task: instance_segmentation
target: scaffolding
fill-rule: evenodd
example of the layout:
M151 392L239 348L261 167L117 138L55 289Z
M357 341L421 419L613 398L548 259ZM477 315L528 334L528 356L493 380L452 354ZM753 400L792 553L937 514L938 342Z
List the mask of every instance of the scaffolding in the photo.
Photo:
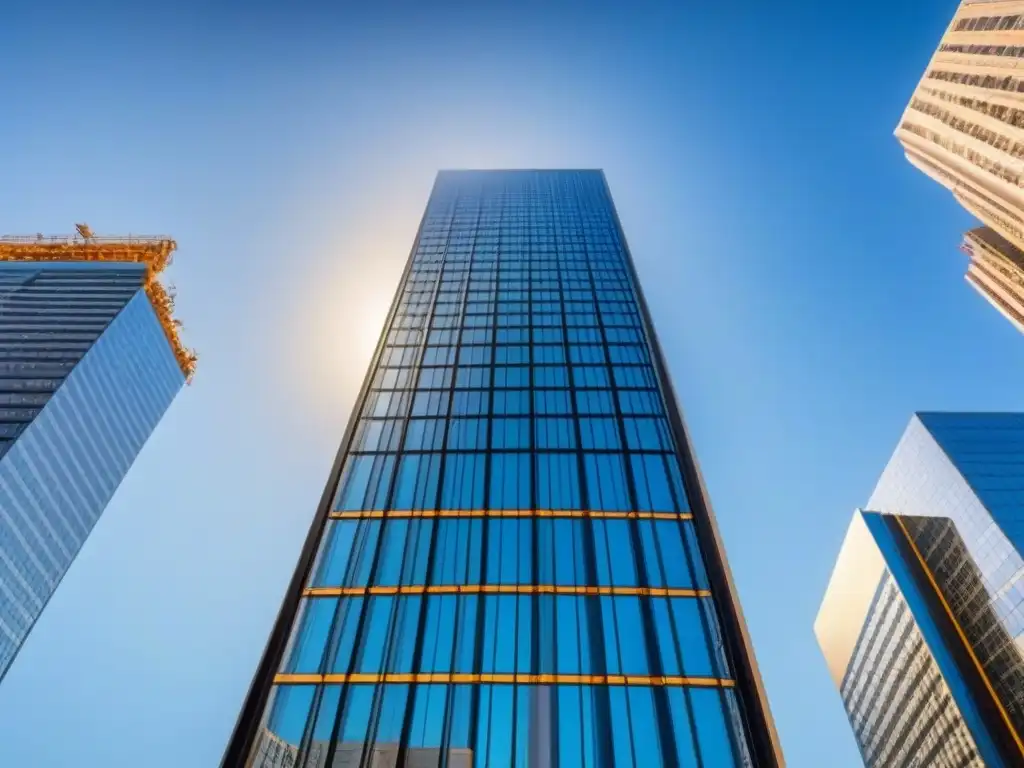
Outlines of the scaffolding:
M176 248L175 240L162 236L96 236L86 224L77 224L77 235L57 236L14 236L0 235L0 261L21 262L106 262L142 264L146 267L143 286L186 380L191 382L197 363L197 354L183 345L180 336L181 323L173 317L174 295L163 286L158 278L160 274L171 262L171 255Z

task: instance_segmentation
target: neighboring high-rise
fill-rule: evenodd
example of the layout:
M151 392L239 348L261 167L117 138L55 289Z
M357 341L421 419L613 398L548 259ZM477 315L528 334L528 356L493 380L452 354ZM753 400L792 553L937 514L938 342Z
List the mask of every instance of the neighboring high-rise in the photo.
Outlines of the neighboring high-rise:
M1009 768L1024 765L1024 484L1024 414L919 413L912 420L866 507L854 514L814 628L868 768L930 767L947 768Z
M5 672L154 427L194 368L195 357L182 347L172 314L173 300L157 280L175 245L168 239L98 238L80 226L83 236L63 238L0 238L0 679Z
M986 253L1003 265L1014 264L1024 246L1024 0L963 0L915 91L895 133L912 164L952 191L957 200L999 237L987 239ZM1019 328L1024 312L1019 268L1010 268L1016 290L1007 291L1004 279L990 274L988 265L973 258L966 279ZM973 255L972 234L968 235L964 250Z
M341 749L345 765L486 766L776 766L782 763L764 694L705 493L603 173L599 171L458 171L439 174L335 466L222 765L270 768L287 747L297 766L331 765Z

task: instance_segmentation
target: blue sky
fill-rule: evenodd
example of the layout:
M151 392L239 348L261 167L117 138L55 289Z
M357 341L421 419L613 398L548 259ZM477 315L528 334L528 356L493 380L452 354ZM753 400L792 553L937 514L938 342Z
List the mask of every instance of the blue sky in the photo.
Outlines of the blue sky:
M607 174L705 472L790 766L855 766L860 759L812 633L812 622L853 508L864 503L914 409L1022 409L1024 349L1020 335L965 284L958 237L971 223L949 194L907 164L890 134L956 3L740 3L325 3L29 4L5 9L0 232L66 232L79 220L104 233L171 233L180 245L171 271L187 339L202 355L195 384L180 394L117 494L0 689L0 765L208 766L219 760L309 523L438 167L603 167Z

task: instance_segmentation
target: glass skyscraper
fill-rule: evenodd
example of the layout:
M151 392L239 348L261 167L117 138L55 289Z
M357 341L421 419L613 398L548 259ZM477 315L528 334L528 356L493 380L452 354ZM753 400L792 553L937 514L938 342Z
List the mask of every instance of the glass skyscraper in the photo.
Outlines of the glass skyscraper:
M599 171L461 171L439 173L408 263L316 519L224 759L224 766L561 766L781 766L770 716L709 507L603 173Z
M176 326L170 316L173 301L155 279L175 246L171 241L89 238L0 238L0 675L1 679L143 445L193 368L195 357L181 346Z
M1024 414L919 413L912 420L869 501L867 510L855 513L814 628L840 692L867 767L919 766L997 768L1024 765L1024 525Z

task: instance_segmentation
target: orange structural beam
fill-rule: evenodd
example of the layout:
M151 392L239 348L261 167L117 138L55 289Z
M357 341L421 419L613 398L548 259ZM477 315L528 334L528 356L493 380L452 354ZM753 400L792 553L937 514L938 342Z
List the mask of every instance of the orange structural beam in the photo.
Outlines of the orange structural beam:
M435 684L539 684L604 685L679 686L733 688L736 681L722 678L705 677L626 675L544 674L512 673L393 673L313 674L290 674L282 673L275 676L274 683L281 685L314 684L375 684L386 683L407 684L412 683Z
M704 589L651 587L590 586L531 584L470 584L466 585L421 585L334 587L311 587L304 590L303 595L307 597L326 597L396 595L448 594L537 594L615 596L686 597L710 597L711 591Z
M335 511L330 513L330 518L337 520L395 518L477 518L481 517L544 518L637 519L668 520L692 520L692 513L630 511L551 510L515 510L495 509L493 510L406 510L384 511L379 510L361 511Z
M1024 740L1017 731L1013 719L1007 711L1002 700L993 686L985 667L978 658L972 644L948 602L932 571L903 520L901 516L895 514L893 518L899 527L959 637L964 648L974 664L991 698L1014 740L1021 755L1024 756Z
M173 239L159 236L98 237L60 236L53 237L35 236L5 236L0 236L0 261L31 262L112 262L144 264L146 268L145 290L179 366L188 381L192 381L198 357L195 352L184 347L179 334L180 323L173 318L174 299L156 277L169 265L176 244Z

